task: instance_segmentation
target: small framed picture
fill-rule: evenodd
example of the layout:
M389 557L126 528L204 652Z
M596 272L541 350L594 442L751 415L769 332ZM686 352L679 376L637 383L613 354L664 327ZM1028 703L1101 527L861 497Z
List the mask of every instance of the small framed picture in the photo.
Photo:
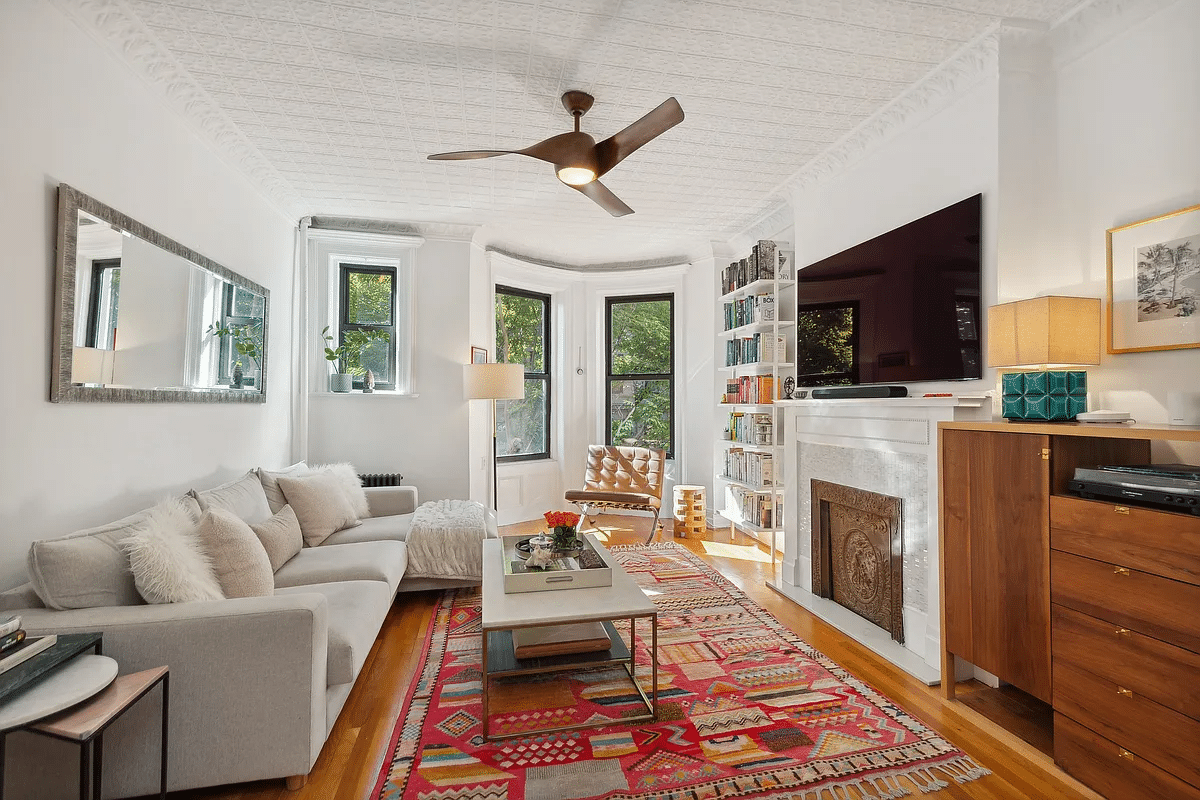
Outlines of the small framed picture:
M1200 347L1200 204L1107 230L1108 353L1123 353Z
M471 364L484 364L488 363L488 351L484 348L472 346L471 351Z

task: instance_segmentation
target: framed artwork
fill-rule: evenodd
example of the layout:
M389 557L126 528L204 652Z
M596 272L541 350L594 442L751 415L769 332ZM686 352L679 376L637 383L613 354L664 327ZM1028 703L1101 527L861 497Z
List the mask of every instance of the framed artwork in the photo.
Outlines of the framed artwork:
M1200 347L1200 204L1155 217L1107 230L1108 353L1123 353Z
M484 348L472 346L471 349L471 364L486 364L488 360L488 351Z

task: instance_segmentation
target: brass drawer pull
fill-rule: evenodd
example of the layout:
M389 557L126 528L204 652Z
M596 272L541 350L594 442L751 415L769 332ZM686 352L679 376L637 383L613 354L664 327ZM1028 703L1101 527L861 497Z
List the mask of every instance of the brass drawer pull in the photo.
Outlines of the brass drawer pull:
M1118 686L1117 689L1117 695L1125 697L1133 697L1133 691L1126 688Z
M1114 510L1117 514L1121 514L1126 515L1130 514L1130 508L1126 506L1115 506Z
M1130 629L1124 628L1119 628L1114 631L1115 635L1119 637L1123 636L1128 638L1131 634Z
M1130 576L1130 569L1128 568L1117 566L1113 568L1113 574L1120 576Z
M1123 748L1119 748L1118 753L1119 757L1129 759L1131 759L1135 757L1133 753Z

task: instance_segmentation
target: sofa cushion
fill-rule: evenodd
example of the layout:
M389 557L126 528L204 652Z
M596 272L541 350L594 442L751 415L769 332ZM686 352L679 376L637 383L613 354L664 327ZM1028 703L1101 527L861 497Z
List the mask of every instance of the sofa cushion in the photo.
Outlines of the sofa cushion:
M407 547L402 542L382 541L320 546L315 548L305 548L277 571L274 577L276 588L354 580L371 580L383 582L394 592L407 568Z
M345 495L356 515L359 519L370 516L370 505L365 490L354 466L349 463L344 462L324 465L318 465L311 468L311 473L328 472L337 478Z
M136 588L141 596L149 603L168 603L223 599L223 594L209 559L197 535L197 523L181 501L172 499L153 507L122 543L128 557Z
M302 550L304 542L297 517L289 505L285 505L280 511L269 519L259 524L251 526L267 554L273 572L277 571L280 567Z
M59 610L110 606L139 605L145 602L137 590L127 555L120 544L151 512L146 509L105 525L79 531L60 538L33 542L27 556L28 573L35 592L46 607ZM198 519L200 512L195 501L189 497L181 500L189 514Z
M360 671L378 634L392 601L393 593L384 582L372 580L350 580L340 582L280 588L275 591L277 595L316 592L325 596L328 603L328 624L327 687L352 682Z
M214 488L203 491L190 493L197 501L202 512L216 508L233 512L238 518L251 525L266 521L274 513L270 507L260 479L255 471L249 471L244 476Z
M361 525L335 532L325 539L321 546L359 542L380 541L405 541L411 525L412 513L381 517L369 517L361 520Z
M232 512L214 507L204 513L195 531L210 561L223 594L227 598L270 596L274 592L273 572L267 552L250 526Z
M306 546L317 546L333 532L360 523L344 493L337 478L326 472L301 477L279 477L278 484L297 516Z
M287 504L287 500L278 484L278 478L286 476L291 477L300 477L309 473L309 466L302 461L280 470L268 471L260 468L256 470L272 513L277 513Z

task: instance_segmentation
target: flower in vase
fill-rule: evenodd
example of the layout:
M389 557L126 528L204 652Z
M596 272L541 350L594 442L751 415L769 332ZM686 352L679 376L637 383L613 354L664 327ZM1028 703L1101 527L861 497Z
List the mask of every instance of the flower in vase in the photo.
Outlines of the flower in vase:
M573 512L550 511L543 514L546 524L551 528L554 544L557 549L568 549L573 546L576 538L575 529L579 522L581 516Z

